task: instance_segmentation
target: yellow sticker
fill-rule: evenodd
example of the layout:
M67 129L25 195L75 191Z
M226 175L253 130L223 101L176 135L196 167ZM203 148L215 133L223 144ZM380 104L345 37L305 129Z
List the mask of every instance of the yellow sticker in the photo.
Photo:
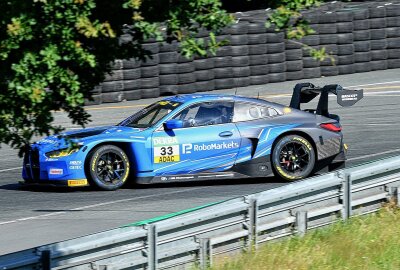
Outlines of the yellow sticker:
M287 114L291 112L293 110L291 108L287 107L286 106L283 110L284 114Z
M348 150L348 145L346 144L344 144L344 149L347 150Z
M88 184L88 183L87 179L79 179L77 180L68 180L68 186L72 187L83 186L87 186Z
M179 155L175 155L173 156L155 156L154 159L154 163L163 163L176 162L180 161L180 157Z

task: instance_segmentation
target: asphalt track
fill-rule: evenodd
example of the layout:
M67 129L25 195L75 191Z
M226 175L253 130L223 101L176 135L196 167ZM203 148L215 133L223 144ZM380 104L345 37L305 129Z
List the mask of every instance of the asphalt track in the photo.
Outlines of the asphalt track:
M22 161L17 155L17 151L3 145L0 152L0 255L23 249L76 237L113 228L128 223L158 216L208 203L227 199L277 187L286 184L274 178L218 181L141 186L123 189L113 192L92 191L86 188L72 190L47 188L33 189L20 189L17 183L21 180L20 174ZM365 98L351 108L340 108L333 99L330 104L332 113L340 114L346 141L349 145L348 165L352 166L366 161L400 154L400 116L400 69L395 69L309 80L316 85L338 83L344 86L365 89ZM89 126L107 125L116 123L154 100L142 100L113 104L106 104L88 107L88 112L92 114L93 121ZM215 92L245 95L250 96L257 96L284 104L289 104L291 90L296 81L263 85ZM70 124L64 113L55 111L56 122L68 129L79 128Z

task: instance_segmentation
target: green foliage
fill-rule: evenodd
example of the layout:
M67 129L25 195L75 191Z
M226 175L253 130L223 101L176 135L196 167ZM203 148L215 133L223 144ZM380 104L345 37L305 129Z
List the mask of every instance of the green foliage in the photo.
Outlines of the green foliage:
M225 257L213 258L216 266L210 269L227 270L233 270L250 269L254 270L275 269L290 269L297 270L314 269L329 270L344 269L357 270L400 269L400 251L398 247L400 239L400 229L398 225L400 218L400 211L397 207L389 206L377 213L366 216L355 217L346 222L338 222L328 227L311 231L303 237L294 237L277 242L268 243L260 247L255 253L243 254L234 258Z
M83 108L85 98L90 98L92 89L104 80L104 73L111 71L111 64L115 59L136 58L144 59L146 54L141 45L145 40L152 39L169 42L178 41L183 55L190 57L194 54L205 56L210 53L215 55L217 49L227 42L217 40L215 34L233 21L233 17L223 10L220 0L134 0L112 1L78 0L5 0L0 2L0 97L0 144L4 143L23 150L34 138L60 132L62 127L53 125L52 111L64 110L74 124L84 126L91 120ZM287 37L296 39L313 32L300 15L299 11L317 4L317 0L277 0L269 2L278 9L272 14L269 23L280 29L287 28ZM117 38L124 34L130 34L132 41L122 42ZM313 56L323 58L325 54L321 51L311 51ZM196 38L199 31L208 34L207 38Z
M266 22L266 27L275 27L275 31L285 30L287 38L290 39L299 40L303 37L307 35L314 34L315 32L309 25L306 19L305 20L300 12L311 8L320 5L321 1L319 0L283 0L276 3L277 7ZM302 44L305 49L310 51L310 55L316 59L321 61L325 59L325 58L329 58L334 65L334 58L328 54L324 48L318 50L310 47L304 44Z
M5 0L0 2L0 90L0 144L4 143L23 150L35 137L59 132L63 129L52 124L53 120L52 111L63 110L67 112L73 123L84 126L89 122L89 116L83 108L84 99L90 97L90 91L104 79L104 73L110 71L113 60L133 57L142 59L146 52L140 47L143 41L150 38L163 39L169 41L176 40L180 41L182 53L187 56L194 54L206 55L208 51L215 52L220 43L216 42L214 33L232 22L232 17L222 10L220 0L157 0L147 1L135 0L113 1L77 0ZM132 42L120 44L118 37L127 32L133 36ZM202 29L210 31L209 39L196 39L196 33Z

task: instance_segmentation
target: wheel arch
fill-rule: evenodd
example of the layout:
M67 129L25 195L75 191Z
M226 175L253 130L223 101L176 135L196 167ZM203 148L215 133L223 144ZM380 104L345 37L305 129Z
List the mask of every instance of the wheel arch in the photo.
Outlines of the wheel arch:
M88 157L90 152L94 151L97 148L106 145L113 145L118 147L122 149L127 154L129 158L131 158L128 154L128 153L130 150L130 142L118 141L101 141L91 146L91 148L88 152L86 158Z
M131 166L129 166L135 170L136 170L136 161L134 155L132 151L131 142L119 141L99 141L99 142L92 145L91 146L87 153L85 157L84 164L84 169L86 177L88 173L89 160L92 152L96 150L98 148L107 145L112 145L121 148L125 153L128 157ZM134 174L132 173L131 172L129 178L132 178Z
M313 138L307 133L303 131L299 130L291 130L286 132L285 132L276 137L271 147L271 154L270 156L271 158L272 159L272 154L276 144L282 138L289 135L298 135L303 137L309 141L312 145L315 155L317 161L318 159L318 153L317 146ZM273 161L271 160L271 162Z

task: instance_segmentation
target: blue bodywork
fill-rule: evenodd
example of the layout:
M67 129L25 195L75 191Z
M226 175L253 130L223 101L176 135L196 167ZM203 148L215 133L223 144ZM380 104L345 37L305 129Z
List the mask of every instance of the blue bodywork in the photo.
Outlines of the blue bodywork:
M107 126L66 132L58 136L50 136L32 145L31 150L25 155L22 175L26 183L42 183L58 185L68 185L71 180L83 181L71 185L86 185L88 176L85 170L88 157L93 150L100 145L111 144L121 147L126 153L131 164L130 178L140 183L151 183L159 181L190 180L193 175L201 176L197 178L249 177L272 175L272 171L269 164L271 151L273 144L278 137L289 132L297 132L306 136L314 145L318 152L323 148L320 144L321 136L328 140L340 136L340 145L328 155L332 156L337 155L342 149L341 134L335 134L319 129L317 123L321 120L319 116L263 100L236 96L201 94L171 96L163 100L169 102L180 102L178 106L154 125L148 128L134 128L126 126ZM191 104L212 101L242 102L262 105L273 109L278 113L273 117L243 122L234 122L222 124L165 130L162 125ZM68 142L67 137L79 146L78 150L64 156L54 157L49 157L48 153L58 150L68 148ZM163 156L159 153L167 148L171 152ZM242 165L248 166L252 170L246 170ZM218 175L222 172L230 172Z

